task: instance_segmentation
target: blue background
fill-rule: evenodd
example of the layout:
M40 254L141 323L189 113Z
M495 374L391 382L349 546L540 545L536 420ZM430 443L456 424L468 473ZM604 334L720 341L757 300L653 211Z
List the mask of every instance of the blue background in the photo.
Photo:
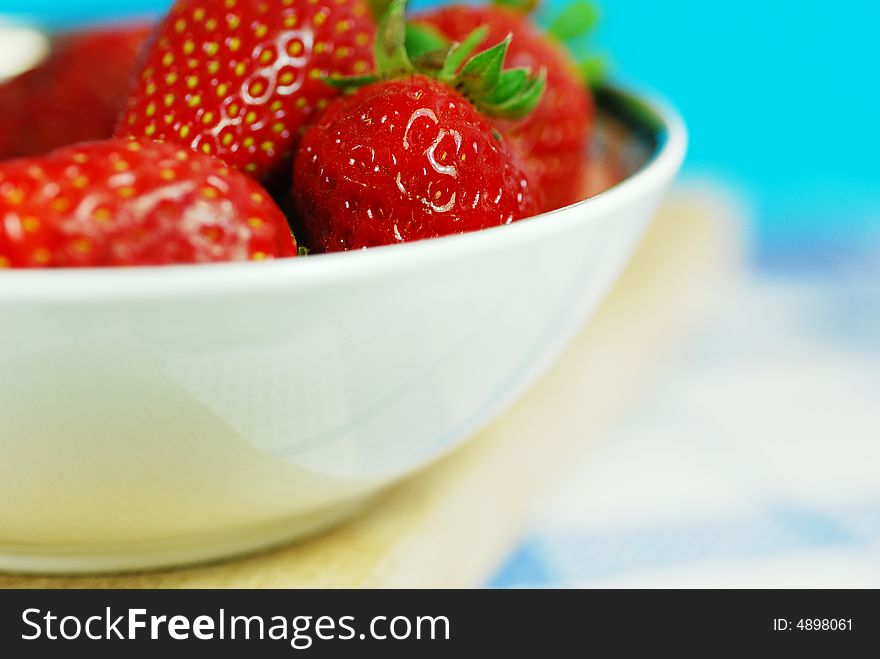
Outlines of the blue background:
M685 174L696 176L708 175L732 183L754 209L757 243L765 247L849 244L880 236L880 81L880 47L877 32L880 21L880 4L871 0L838 0L835 4L813 0L748 0L720 3L697 0L605 0L599 3L603 17L597 34L582 47L610 54L615 79L662 93L680 108L690 127L692 141ZM0 13L34 16L58 24L149 13L165 10L171 0L57 0L0 0ZM567 0L545 2L544 15L550 15ZM436 0L417 0L413 7L426 7Z

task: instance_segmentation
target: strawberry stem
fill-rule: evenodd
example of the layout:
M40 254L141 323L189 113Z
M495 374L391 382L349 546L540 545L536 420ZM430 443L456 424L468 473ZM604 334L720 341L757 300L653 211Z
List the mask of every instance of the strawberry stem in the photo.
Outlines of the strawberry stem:
M390 4L390 0L366 0L367 4L374 19L377 21L385 14Z
M375 54L377 73L381 75L391 75L415 71L406 49L406 36L407 32L405 14L406 0L391 0L386 9L379 18L376 37Z

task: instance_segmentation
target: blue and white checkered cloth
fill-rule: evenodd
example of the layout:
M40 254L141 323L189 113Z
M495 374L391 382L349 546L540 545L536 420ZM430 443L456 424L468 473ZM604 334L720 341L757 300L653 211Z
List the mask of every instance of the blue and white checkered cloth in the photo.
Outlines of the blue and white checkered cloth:
M836 268L817 273L814 266L794 276L757 268L731 289L720 291L700 323L678 345L626 415L599 445L591 445L561 484L540 504L528 535L489 584L500 587L880 587L880 271L867 264L880 262L878 250L862 255L861 267Z

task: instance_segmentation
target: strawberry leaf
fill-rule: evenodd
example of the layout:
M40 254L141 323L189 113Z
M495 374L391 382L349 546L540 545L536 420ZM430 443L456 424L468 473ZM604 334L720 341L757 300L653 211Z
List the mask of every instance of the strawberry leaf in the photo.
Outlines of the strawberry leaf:
M451 48L442 68L439 74L439 78L443 80L451 80L457 75L460 68L468 59L479 45L487 36L488 30L484 25L472 31L460 44L454 44Z
M599 20L599 14L595 6L584 0L578 0L568 5L556 18L548 29L548 33L560 41L566 42L588 34L593 30Z
M510 34L504 40L495 46L472 57L463 67L460 76L466 88L470 92L478 94L488 92L498 84L501 74L504 58L511 40Z
M449 42L437 29L425 24L409 23L406 28L406 49L411 59L415 59L427 53L442 50L450 46Z
M348 88L357 87L396 76L418 72L432 77L460 90L483 112L504 117L519 118L531 111L541 99L545 85L545 71L535 78L527 68L503 70L503 64L512 36L508 35L503 41L477 54L473 54L488 35L488 28L482 26L474 30L460 43L450 43L433 28L416 24L407 25L404 17L406 0L371 0L371 7L376 11L382 10L378 20L375 55L377 67L376 74L346 78L329 78L326 82L337 87Z
M537 106L541 99L546 85L546 71L542 70L538 77L528 78L523 86L503 102L491 105L487 109L493 116L510 119L519 119L529 114Z
M583 84L589 87L595 87L602 84L606 80L608 75L609 63L606 57L600 56L594 56L577 63L578 74Z
M538 4L538 0L493 0L494 5L503 7L526 14L532 13Z
M485 101L489 104L496 104L505 102L522 89L528 81L530 74L530 70L523 68L516 68L503 71L495 88L485 96Z

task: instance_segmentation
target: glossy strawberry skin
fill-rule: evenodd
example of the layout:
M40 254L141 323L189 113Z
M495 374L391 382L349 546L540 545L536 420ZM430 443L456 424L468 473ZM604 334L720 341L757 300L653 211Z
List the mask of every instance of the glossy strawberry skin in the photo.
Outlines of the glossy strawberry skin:
M302 128L339 92L324 82L326 76L364 74L373 68L374 25L363 0L178 0L156 33L138 74L125 113L116 131L117 136L133 136L177 142L199 152L210 153L254 177L265 179L289 156Z
M537 209L534 191L523 164L485 118L463 96L438 81L419 75L364 86L352 95L338 99L304 135L294 166L294 202L309 247L319 251L340 251L417 240L499 226L534 214Z
M262 259L296 255L296 246L283 215L257 183L216 159L160 142L110 140L66 147L41 158L14 160L0 165L0 267L28 268L155 265Z
M513 37L504 63L507 67L526 67L535 72L544 67L547 77L544 96L534 111L523 120L496 122L500 129L512 138L529 162L542 196L542 211L553 210L577 201L581 198L582 182L586 172L586 148L595 118L595 108L591 97L578 76L571 57L563 47L540 33L527 16L513 10L495 6L473 6L451 5L415 17L413 21L433 26L449 39L460 41L480 26L486 26L489 32L480 47L498 43L510 33Z
M45 154L60 147L79 142L106 139L110 137L126 100L139 52L153 28L148 24L118 24L83 31L60 34L53 38L49 55L39 66L0 85L0 160Z

